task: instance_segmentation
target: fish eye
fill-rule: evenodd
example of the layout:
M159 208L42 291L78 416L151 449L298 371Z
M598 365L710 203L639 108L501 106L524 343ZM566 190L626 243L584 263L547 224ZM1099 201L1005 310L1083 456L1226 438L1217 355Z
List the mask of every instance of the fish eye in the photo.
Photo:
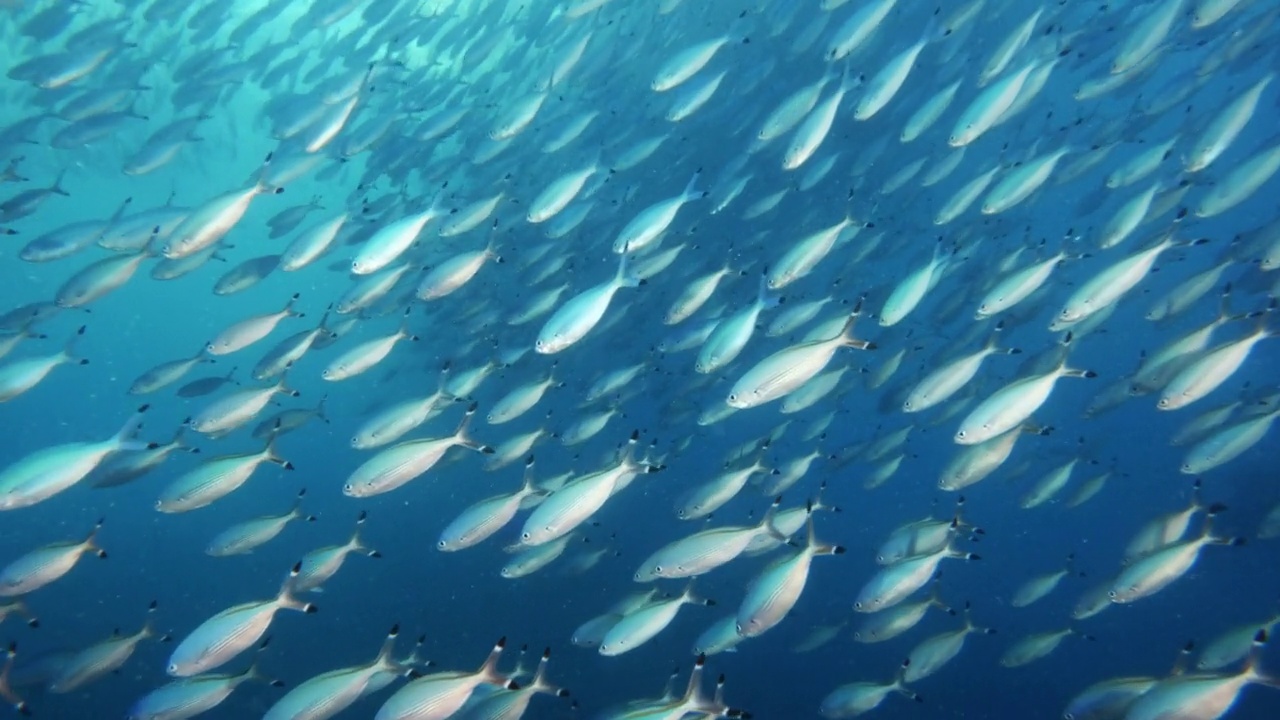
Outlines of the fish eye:
M1117 596L1117 592L1113 590L1109 590L1111 591L1108 591L1108 597L1114 600Z
M964 438L968 435L967 431L962 430L957 432L956 437L959 438Z
M654 566L653 570L655 573L659 573L663 571L663 567L659 565L658 566Z
M169 664L167 669L170 674L176 673L179 669L176 663Z
M738 395L735 393L733 393L729 395L729 400L731 401L735 401L738 399Z
M531 533L527 532L523 532L521 536L523 540L529 540L531 537Z
M447 546L447 542L445 540L441 539L442 540L438 540L437 545L438 547L443 549Z
M863 607L863 603L860 601L855 601L854 606L855 609L859 609Z

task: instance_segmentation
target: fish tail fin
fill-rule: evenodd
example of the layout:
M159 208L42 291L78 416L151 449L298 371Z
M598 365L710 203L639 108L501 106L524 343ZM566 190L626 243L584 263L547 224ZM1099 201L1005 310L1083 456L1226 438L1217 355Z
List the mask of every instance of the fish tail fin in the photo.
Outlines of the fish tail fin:
M0 697L11 705L23 716L32 714L24 699L17 695L11 686L10 681L11 671L17 656L16 643L11 642L7 648L4 666L0 671Z
M284 683L278 679L268 676L261 672L259 665L262 652L269 646L272 637L268 636L258 645L253 661L250 666L239 678L241 682L250 680L254 680L262 682L273 687L283 687Z
M48 189L50 192L68 197L71 195L63 188L62 184L65 178L66 168L63 168L56 177L52 185Z
M273 432L264 449L267 461L278 465L287 470L293 470L294 466L291 462L278 455L276 448L276 443L279 433ZM277 429L279 425L279 421L277 421Z
M767 532L770 537L782 542L786 542L790 539L781 533L777 528L774 522L782 498L778 495L767 510L758 527Z
M100 518L87 535L83 543L86 550L93 552L101 558L107 558L106 552L97 544L96 539L104 523L105 518Z
M477 675L486 682L511 689L518 689L518 684L511 678L499 673L497 666L507 641L505 636L497 641L488 657L477 671Z
M77 346L87 330L87 326L81 325L74 335L65 343L62 353L67 362L77 362L80 364L88 364L88 360L78 354Z
M19 599L14 601L12 607L13 611L25 618L28 626L34 628L39 627L39 619L31 612L29 608L23 600Z
M706 658L705 654L700 654L690 675L688 683L684 692L681 698L682 702L681 707L691 707L695 703L699 705L704 702L701 697L700 690L701 678L704 671Z
M460 422L455 431L453 437L456 444L483 454L495 454L495 449L487 445L480 443L472 438L469 433L471 421L479 404L473 402L468 408L463 418Z
M275 602L278 607L310 614L317 612L318 608L311 603L299 600L293 595L302 567L302 562L298 561L291 569L289 574L279 589ZM260 647L265 647L267 641L264 642Z
M284 307L284 311L288 316L297 317L302 317L304 313L296 312L294 309L296 304L300 297L300 293L294 293Z
M852 335L857 319L861 316L865 295L859 297L840 332L839 337L843 346L863 350L873 350L878 348L875 343L859 339Z
M1266 685L1275 688L1280 688L1280 678L1263 674L1259 669L1259 663L1269 637L1267 628L1260 628L1253 638L1249 654L1242 672L1249 682Z
M932 605L952 615L955 615L955 610L943 601L941 595L941 579L942 575L941 571L936 571L930 583L930 589L927 601Z
M367 511L361 511L352 534L346 545L353 551L363 553L370 557L381 557L381 553L364 543L361 536L363 525L367 518Z
M526 460L522 480L522 486L518 492L527 495L532 495L538 492L535 483L533 470L535 463L535 457L531 453Z
M398 622L389 631L383 643L377 656L372 664L373 666L383 670L400 673L403 669L403 665L393 659L392 655L394 651L395 644L400 628Z
M623 246L618 268L615 276L614 283L620 287L637 287L644 283L642 279L632 273L629 268L629 246Z
M534 676L528 689L535 693L540 693L562 697L566 697L570 695L569 691L549 683L546 679L546 670L551 653L549 646L544 651L540 660Z
M714 605L716 601L703 598L694 593L694 589L696 578L692 578L686 586L679 599L681 603L695 605Z
M150 405L143 404L138 409L113 437L113 441L118 451L134 451L148 449L148 444L134 439L141 428L144 415Z
M708 193L703 191L697 191L696 186L701 177L702 168L698 168L687 183L682 193L682 199L686 201L706 197Z
M291 508L289 515L291 519L296 518L303 517L301 510L301 506L306 493L306 487L300 489Z

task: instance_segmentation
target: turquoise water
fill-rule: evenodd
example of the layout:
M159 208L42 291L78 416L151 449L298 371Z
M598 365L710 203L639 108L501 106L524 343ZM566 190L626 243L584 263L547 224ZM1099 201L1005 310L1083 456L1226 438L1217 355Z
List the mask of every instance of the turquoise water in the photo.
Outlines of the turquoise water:
M1277 501L1275 433L1200 477L1204 502L1226 504L1212 531L1247 544L1207 548L1188 574L1153 596L1071 623L1080 596L1117 576L1127 542L1146 522L1189 505L1193 476L1178 472L1188 448L1168 442L1194 416L1241 398L1225 428L1273 407L1280 344L1261 341L1222 386L1184 410L1157 411L1158 390L1094 414L1085 411L1157 349L1214 319L1226 284L1231 312L1259 315L1223 324L1210 347L1276 323L1266 311L1275 292L1276 178L1211 218L1196 213L1236 169L1276 146L1277 87L1268 84L1241 132L1206 170L1187 171L1187 160L1221 110L1275 69L1276 10L1246 1L1206 28L1192 27L1197 2L1180 3L1166 37L1124 85L1088 100L1075 98L1170 1L1085 6L1002 2L933 5L900 0L846 61L828 62L825 49L865 2L611 2L573 18L588 2L455 2L155 3L39 4L4 10L3 162L16 162L0 198L62 183L29 214L7 204L0 239L0 312L57 297L70 277L113 253L96 245L127 198L123 221L165 205L196 210L310 155L316 167L254 198L213 259L177 280L152 278L162 259L148 255L128 282L87 304L4 329L47 336L23 341L0 365L53 354L83 325L71 362L1 406L0 468L57 444L106 439L148 402L139 440L160 443L218 398L270 383L250 378L258 358L290 334L360 318L333 346L308 352L287 373L288 395L224 438L184 433L199 453L178 451L156 470L122 487L94 488L96 474L42 503L0 514L0 565L50 543L82 539L100 517L106 561L87 555L65 576L22 598L41 626L6 618L0 638L18 644L10 682L38 717L123 717L140 697L166 683L170 652L204 620L233 604L271 598L299 557L350 537L357 514L369 513L360 538L382 557L351 556L320 593L304 593L320 612L278 614L258 669L292 688L321 672L370 661L391 624L400 623L399 657L423 634L424 673L477 668L499 636L509 639L502 668L527 644L525 667L550 646L549 680L572 691L571 699L536 696L525 718L593 717L628 700L657 697L673 667L683 688L699 633L735 609L772 556L740 558L695 582L714 607L687 606L653 641L616 658L570 642L575 629L636 589L635 568L662 545L709 526L755 524L770 503L759 477L705 521L680 521L672 509L689 490L754 460L760 439L768 469L819 452L805 476L781 493L783 509L817 498L843 510L813 514L817 537L848 552L815 560L796 609L768 633L707 659L706 694L723 672L726 702L759 718L817 718L824 697L846 682L889 682L914 646L962 622L939 611L888 643L854 643L854 598L876 571L875 551L896 527L953 512L957 493L938 489L940 472L962 449L951 438L975 405L1012 381L1050 368L1064 334L1046 328L1069 296L1108 267L1165 236L1208 243L1173 247L1096 328L1075 328L1068 365L1097 373L1094 379L1064 378L1030 420L1053 431L1020 438L1008 462L965 490L964 520L983 529L955 543L982 560L942 563L941 599L997 633L969 636L959 658L911 686L921 703L892 692L874 713L901 718L1057 718L1075 694L1103 678L1168 674L1181 647L1278 613L1277 543L1258 534ZM488 457L459 449L404 487L365 499L343 496L343 482L376 451L351 448L351 438L372 414L406 398L430 395L446 362L452 379L497 358L505 362L465 398L479 407L469 434L493 448L540 428L561 434L586 413L619 408L601 433L571 448L549 435L533 445L536 481L607 468L636 429L639 456L665 469L639 477L578 529L561 560L514 581L500 575L528 511L478 547L445 554L434 547L444 527L472 502L520 488L522 460L488 472ZM698 170L697 189L655 245L632 252L630 268L681 245L677 259L638 287L620 287L599 325L555 356L532 351L547 314L521 326L507 321L540 294L565 285L555 308L616 273L615 237L642 210L679 194ZM864 296L854 333L877 350L839 349L827 369L849 368L833 392L799 413L782 415L777 402L700 425L750 368L825 322L828 338ZM673 333L750 307L765 269L776 269L790 246L848 214L858 222L810 273L779 291L738 357L710 374L694 372L696 350L662 352ZM913 415L900 411L905 393L948 360L983 346L995 323L971 316L996 279L1061 250L1071 255L1038 293L1006 314L997 343L1022 354L992 356L949 405ZM239 489L191 513L156 513L163 489L211 457L261 450L252 427L276 410L314 408L323 397L326 417L279 436L275 448L295 469L264 465ZM359 314L324 315L360 278L347 272L383 226L433 205L448 213L501 194L491 214L466 233L442 239L438 229L460 213L433 219L393 264L410 267L385 298ZM1039 8L1030 36L992 83L1028 67L1053 69L1026 106L961 150L947 141L992 55ZM843 72L864 78L838 105L830 132L798 170L781 167L796 129L753 151L765 117L795 91L828 75L816 103L830 100ZM129 394L136 377L160 363L193 355L235 322L280 309L295 292L303 318L284 318L269 336L146 396ZM63 653L139 628L153 599L155 627L174 642L145 641L119 671L63 695L46 689ZM1006 212L981 214L982 200L942 226L932 219L967 182L998 165L997 182L1028 161L1067 148L1045 185ZM293 273L278 268L234 295L211 291L239 263L282 252L307 230L344 212L350 217L327 254ZM211 558L204 550L216 533L247 518L287 512L302 487L307 515L250 555ZM901 323L881 328L877 320L895 288L930 259L936 241L955 251L945 272ZM561 176L599 161L600 167L559 220L587 208L576 230L525 219L539 194ZM853 118L876 73L920 38L935 13L935 26L899 92L868 121ZM426 270L491 242L496 254L457 292L426 302L413 295ZM407 307L407 338L370 371L337 383L320 375L344 351L396 331ZM84 220L103 223L86 247L42 263L23 258L23 246L44 233ZM1099 247L1104 229L1124 203L1153 185L1157 204L1186 188L1114 248ZM123 172L160 128L203 114L170 161L145 174ZM1070 627L1093 638L1067 637L1054 654L1022 668L1001 667L1001 656L1022 636ZM87 144L57 147L87 97L128 116ZM674 300L698 278L726 266L732 269L700 312L673 329L662 322ZM725 41L689 81L660 93L649 86L684 50L718 36ZM287 690L248 682L205 717L259 717ZM1172 319L1144 318L1166 292L1222 263L1223 273ZM490 425L485 416L511 390L552 377L538 404L511 423ZM1113 190L1105 180L1129 159L1172 139L1171 150L1143 180ZM1010 604L1026 579L1057 570L1073 552L1073 570L1050 596L1025 609ZM955 81L956 99L916 140L899 140L913 113ZM1038 479L1078 457L1068 487L1039 508L1019 507ZM1275 718L1280 692L1251 685L1227 717ZM790 307L829 297L815 321L775 338L764 330ZM315 141L322 120L287 138L292 119L352 103L330 142ZM494 155L489 133L545 92L534 118ZM448 437L468 404L460 399L403 438ZM589 388L607 372L638 364L642 371L608 397L586 403ZM178 386L233 370L240 385L185 399ZM723 73L708 101L678 123L666 119L669 109ZM269 220L318 198L293 231L271 238ZM815 628L848 622L813 652L793 651ZM341 717L373 717L391 689L361 700ZM1108 471L1112 476L1092 500L1068 507L1086 481ZM876 460L869 444L911 425L909 437ZM104 59L68 83L56 72L98 52ZM656 137L663 141L634 167L619 167L629 151ZM863 487L876 470L901 455L901 466L881 487ZM594 111L583 132L550 152L545 146ZM923 178L963 151L955 170L926 187ZM239 673L252 662L247 651L214 671ZM1263 673L1280 666L1274 645L1258 658ZM920 171L892 189L895 174L919 160ZM603 549L596 565L575 572L574 561ZM680 594L686 580L662 580L659 592ZM141 242L158 255L168 229ZM754 217L767 197L786 190L776 207ZM465 109L447 134L429 132ZM1114 145L1093 167L1076 164ZM875 385L903 349L898 370Z

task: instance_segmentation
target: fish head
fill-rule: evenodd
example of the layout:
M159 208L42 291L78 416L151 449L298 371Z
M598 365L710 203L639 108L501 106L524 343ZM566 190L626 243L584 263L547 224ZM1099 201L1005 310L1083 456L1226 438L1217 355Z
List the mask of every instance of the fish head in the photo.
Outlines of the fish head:
M1134 600L1139 588L1133 586L1123 587L1113 588L1108 591L1107 595L1112 603L1124 604Z
M161 246L161 253L165 258L172 259L179 259L182 255L186 244L179 238L171 238Z
M544 336L540 336L535 342L535 352L539 354L555 354L566 348L573 343L560 332L553 332Z

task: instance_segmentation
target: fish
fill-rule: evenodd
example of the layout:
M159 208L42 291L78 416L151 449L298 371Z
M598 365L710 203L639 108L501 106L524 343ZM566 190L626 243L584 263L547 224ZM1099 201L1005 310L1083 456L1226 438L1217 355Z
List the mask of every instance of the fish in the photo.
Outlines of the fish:
M27 358L0 365L0 402L8 402L28 392L44 381L55 368L65 364L87 365L89 360L78 355L77 346L87 327L82 325L75 335L66 343L61 351L52 355Z
M696 577L731 561L744 552L754 539L761 534L770 535L785 543L787 538L772 527L773 518L782 499L778 496L758 525L748 526L731 526L715 528L699 532L668 544L650 555L641 565L635 574L635 579L641 583L659 578Z
M255 660L244 672L236 674L212 674L208 673L180 678L149 692L132 705L126 716L127 720L177 720L196 716L214 708L223 703L239 685L252 680L260 681L275 687L284 685L281 681L262 675ZM268 636L259 647L260 653L270 641Z
M365 695L378 675L385 673L394 677L408 673L412 664L399 662L392 657L396 640L400 631L399 625L394 625L388 633L376 657L370 663L328 671L307 679L290 690L270 707L263 716L264 720L325 720L340 713Z
M975 553L956 551L950 543L933 552L915 556L882 569L862 588L853 604L855 612L866 613L882 612L900 603L926 584L935 576L938 566L943 559L953 558L968 561L982 559Z
M432 469L452 447L463 447L482 454L493 454L493 448L479 443L469 437L468 430L471 419L478 405L472 403L453 435L404 441L380 451L355 470L343 484L343 493L350 497L368 497L393 491Z
M1112 584L1109 596L1114 603L1127 604L1159 592L1186 574L1198 560L1201 549L1209 545L1237 546L1245 544L1243 538L1222 537L1211 535L1212 518L1227 508L1219 504L1207 509L1205 526L1200 535L1192 539L1166 545L1135 561L1121 571Z
M1054 591L1062 580L1075 573L1073 566L1074 562L1074 553L1067 555L1066 566L1061 570L1031 578L1016 591L1010 603L1014 607L1026 607L1042 599Z
M555 310L542 327L534 344L534 350L540 354L553 354L561 352L580 341L598 325L607 311L617 291L622 288L639 287L646 282L628 272L628 253L621 254L617 271L612 279L581 292Z
M856 717L879 707L890 694L897 693L917 702L923 702L923 697L905 686L903 676L910 663L909 658L903 662L895 679L889 683L857 682L842 685L831 692L821 702L818 713L825 718L841 718Z
M483 720L516 720L524 715L534 696L538 694L543 694L562 698L571 696L569 690L550 684L546 679L546 670L551 654L550 648L545 648L531 681L521 687L504 691L500 689L474 705L470 715Z
M210 617L185 636L172 651L166 667L167 675L179 678L194 678L222 666L261 640L279 610L286 609L309 614L317 612L316 606L294 599L294 583L301 569L300 562L293 567L275 598L232 606Z
M525 464L525 472L521 487L516 492L491 497L477 502L467 508L445 527L436 543L437 549L444 552L453 552L477 545L500 531L512 521L524 504L545 497L545 493L536 487L533 481L533 457L529 456Z
M873 350L877 347L875 343L855 338L849 334L861 312L861 302L848 317L840 332L827 338L797 344L776 352L760 361L737 380L727 395L726 405L739 410L757 407L781 398L797 390L824 370L839 349L845 347L863 350Z
M967 605L964 612L964 626L957 630L949 631L932 636L919 643L908 655L909 662L903 673L903 682L912 683L934 674L958 655L962 651L966 637L972 633L994 634L995 630L988 628L976 627L973 622Z
M154 637L161 642L169 642L168 635L157 635L152 625L151 615L155 612L157 605L153 600L148 609L148 620L138 632L128 635L121 635L118 630L109 638L85 648L74 655L49 684L50 693L64 694L75 690L119 669L131 658L139 644Z
M296 592L317 591L340 570L349 554L360 553L373 558L382 558L380 552L364 544L360 536L368 514L362 510L357 519L355 528L349 540L342 545L326 546L308 552L297 565L295 574L291 577L290 590Z
M299 510L307 489L303 488L299 492L294 504L288 513L277 516L262 516L236 524L221 532L211 540L205 551L209 555L216 557L223 557L248 553L270 541L282 532L288 523L294 520L313 522L318 519L313 515L305 515Z
M103 559L107 558L107 552L97 545L97 536L104 522L100 519L86 538L81 541L58 542L33 550L13 561L0 570L0 596L9 597L22 596L58 580L71 571L85 554L91 554Z
M746 594L738 610L736 623L739 634L745 637L757 637L779 624L792 609L802 593L807 582L812 558L821 555L836 555L845 553L843 546L820 543L816 540L811 511L807 523L808 543L796 553L773 562L752 580L747 589Z
M1061 630L1030 634L1020 639L1007 649L1000 659L1000 664L1005 667L1020 667L1044 658L1055 651L1064 639L1070 636L1078 635L1087 640L1094 640L1093 636L1081 633L1069 626Z
M600 655L612 657L631 651L650 640L668 627L684 604L713 606L716 601L695 596L692 591L693 585L692 580L680 595L650 602L623 615L604 635L597 649Z
M1058 379L1064 377L1092 378L1098 375L1092 370L1069 368L1064 357L1051 371L1022 378L1001 388L983 401L962 420L954 436L956 443L963 445L974 445L988 441L1021 426L1046 402Z
M1280 682L1258 670L1258 657L1268 638L1266 630L1260 630L1254 638L1254 646L1242 670L1231 674L1210 674L1190 673L1174 676L1160 681L1135 701L1125 716L1131 720L1156 720L1160 718L1184 717L1190 720L1215 720L1226 715L1238 700L1243 690L1253 683L1275 688L1280 687Z
M941 573L935 573L928 598L910 603L901 603L885 611L867 615L851 635L856 643L875 643L887 641L912 629L925 617L929 610L936 607L950 615L956 615L955 611L943 603L940 594L940 585Z
M105 440L96 442L74 442L46 447L29 454L0 470L0 510L11 510L36 505L73 487L88 476L107 459L119 452L143 450L147 445L133 439L141 426L143 415L149 406L144 404L116 434Z
M301 317L303 313L295 312L294 306L300 296L295 293L283 309L278 312L254 316L227 327L206 345L206 352L215 356L227 355L241 350L263 339L273 331L281 320L292 317Z
M497 671L497 664L507 641L503 637L495 645L485 662L475 672L449 671L420 676L402 687L380 706L375 716L376 720L442 720L457 713L481 684L488 684L511 691L518 689L517 683Z
M277 465L285 470L294 470L294 465L277 454L273 437L259 452L231 454L212 457L172 481L161 493L155 504L156 511L168 514L182 513L208 506L238 489L264 464L269 463Z

